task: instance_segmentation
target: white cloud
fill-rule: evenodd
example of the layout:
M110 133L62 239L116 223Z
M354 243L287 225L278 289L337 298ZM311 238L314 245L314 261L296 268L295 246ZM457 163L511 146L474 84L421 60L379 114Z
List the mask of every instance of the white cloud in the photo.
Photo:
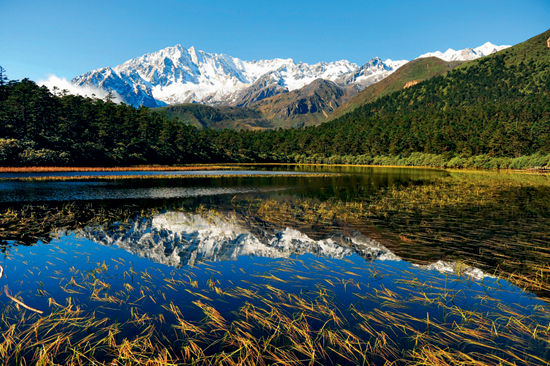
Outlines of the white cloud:
M90 86L79 86L72 83L65 78L61 78L55 75L49 75L46 80L40 80L37 82L39 86L45 85L53 93L57 94L61 93L65 90L70 94L83 96L92 98L96 98L105 99L109 92L101 88ZM112 92L114 99L112 100L116 103L122 103L122 99L119 94L115 91Z

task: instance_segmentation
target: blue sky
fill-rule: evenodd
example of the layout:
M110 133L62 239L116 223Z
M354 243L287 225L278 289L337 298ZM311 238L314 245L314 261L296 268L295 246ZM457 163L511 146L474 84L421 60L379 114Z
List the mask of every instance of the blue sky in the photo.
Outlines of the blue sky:
M0 0L0 62L11 79L30 78L34 80L43 79L52 74L68 78L102 66L113 66L133 57L179 43L207 51L224 53L247 60L279 57L312 63L345 59L361 64L376 56L395 59L411 59L425 52L455 48L475 47L487 41L497 44L515 44L544 31L550 26L550 0L495 1L491 0L427 1L354 1L294 0L260 1L256 0L208 1L159 0L155 1L118 1Z

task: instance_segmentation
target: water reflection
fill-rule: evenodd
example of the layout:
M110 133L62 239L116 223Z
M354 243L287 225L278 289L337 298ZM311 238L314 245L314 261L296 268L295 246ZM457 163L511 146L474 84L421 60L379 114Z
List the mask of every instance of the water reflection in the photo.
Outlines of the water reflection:
M204 262L234 261L243 256L251 256L271 258L287 258L309 254L321 257L342 259L356 254L368 261L400 261L401 259L379 242L355 231L350 237L342 233L334 233L326 239L314 240L298 230L288 227L270 232L255 229L256 235L233 215L223 216L219 213L210 212L206 215L177 212L167 212L147 219L143 218L129 223L111 225L108 230L101 227L87 227L79 231L78 234L99 244L118 247L138 256L152 260L157 263L179 268ZM479 269L455 262L448 262L440 260L434 263L424 265L414 264L418 268L437 271L444 274L465 275L477 280L490 276Z
M35 188L25 188L25 201L1 203L0 244L4 250L2 284L31 307L45 311L42 316L26 313L7 296L0 299L4 353L19 363L33 364L44 358L59 364L84 364L91 357L101 363L188 363L383 364L387 362L460 364L474 360L487 363L544 364L550 355L549 294L550 185L544 176L459 173L366 169L335 177L240 177L228 179L66 182L35 182ZM37 355L37 341L52 347ZM84 199L65 201L76 189ZM155 189L163 198L150 198ZM127 197L119 192L139 192ZM199 195L180 195L195 190Z
M122 225L116 225L108 230L100 228L87 227L82 230L84 237L104 245L113 245L145 258L151 259L158 263L179 267L196 264L197 262L235 260L241 256L255 256L271 258L287 258L308 253L329 258L343 258L356 252L368 260L397 260L400 259L379 243L363 236L348 237L343 235L333 235L327 239L314 240L298 230L287 227L270 233L258 230L254 234L233 216L222 216L211 212L209 216L177 212L167 212L149 219L143 219Z
M18 182L14 183L0 183L0 202L36 202L59 201L72 201L126 199L163 199L206 196L230 194L241 194L263 190L252 187L140 187L121 187L117 184L111 184L107 182L51 182L43 183L31 182L24 184ZM285 189L283 187L270 189L274 190Z

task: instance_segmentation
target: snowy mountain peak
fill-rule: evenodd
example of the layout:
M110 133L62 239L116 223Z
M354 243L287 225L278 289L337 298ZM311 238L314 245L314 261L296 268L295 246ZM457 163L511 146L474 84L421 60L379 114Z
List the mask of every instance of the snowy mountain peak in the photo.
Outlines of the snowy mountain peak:
M473 49L475 51L484 55L488 55L494 53L509 47L511 46L502 45L504 46L499 46L495 45L490 42L487 42L482 45Z

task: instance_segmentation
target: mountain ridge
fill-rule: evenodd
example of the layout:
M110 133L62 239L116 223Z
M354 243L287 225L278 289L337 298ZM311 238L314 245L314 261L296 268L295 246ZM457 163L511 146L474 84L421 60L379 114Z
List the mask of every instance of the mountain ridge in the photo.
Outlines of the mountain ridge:
M346 60L310 64L282 58L266 60L248 61L227 55L202 51L192 47L186 48L178 44L128 60L117 66L99 68L75 77L71 80L75 85L96 87L117 93L125 103L135 106L159 107L167 104L198 103L214 105L246 106L251 102L256 102L265 98L299 89L320 78L331 81L342 87L353 86L358 91L383 79L408 62L407 60L397 60L374 58L361 66ZM497 46L487 43L477 48L455 51L453 58L471 59L483 56L487 53L506 46ZM438 54L450 56L450 49L443 53Z

